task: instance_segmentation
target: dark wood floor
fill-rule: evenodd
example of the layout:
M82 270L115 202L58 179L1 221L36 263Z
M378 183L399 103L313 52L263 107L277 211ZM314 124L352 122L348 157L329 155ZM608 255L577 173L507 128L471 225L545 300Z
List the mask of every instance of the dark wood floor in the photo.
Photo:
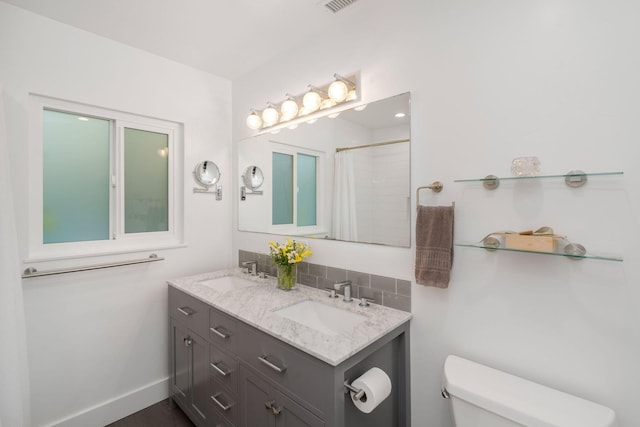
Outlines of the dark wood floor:
M194 425L176 404L170 405L169 398L113 423L106 427L194 427Z

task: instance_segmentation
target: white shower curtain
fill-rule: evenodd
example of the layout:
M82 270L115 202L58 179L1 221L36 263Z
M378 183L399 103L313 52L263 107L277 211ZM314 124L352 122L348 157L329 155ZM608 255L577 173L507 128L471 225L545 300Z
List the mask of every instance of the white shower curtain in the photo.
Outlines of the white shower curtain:
M17 237L11 185L10 166L4 112L4 98L2 86L0 84L0 427L30 426L29 388L25 323Z
M348 150L336 152L334 160L334 182L333 195L332 226L331 237L340 240L357 241L357 227L355 177L353 153Z

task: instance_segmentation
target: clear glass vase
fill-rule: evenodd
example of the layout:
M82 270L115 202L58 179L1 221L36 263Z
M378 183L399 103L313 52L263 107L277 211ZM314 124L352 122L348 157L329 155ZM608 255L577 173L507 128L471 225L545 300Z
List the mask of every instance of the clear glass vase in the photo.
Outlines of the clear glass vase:
M296 284L296 273L297 269L295 264L289 264L285 265L277 265L278 270L277 283L278 288L285 290L290 290L295 288Z

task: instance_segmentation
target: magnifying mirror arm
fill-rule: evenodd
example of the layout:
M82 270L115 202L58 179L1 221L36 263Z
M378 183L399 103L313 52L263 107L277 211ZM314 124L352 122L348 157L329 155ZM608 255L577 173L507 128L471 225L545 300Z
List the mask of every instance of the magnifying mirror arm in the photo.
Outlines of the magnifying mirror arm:
M196 193L215 194L216 196L216 200L222 200L222 188L221 184L217 184L214 188L206 187L208 188L200 188L194 187L192 192Z
M241 186L241 195L240 200L242 201L246 200L246 196L249 195L262 195L264 191L260 190L252 190L248 189L244 186Z

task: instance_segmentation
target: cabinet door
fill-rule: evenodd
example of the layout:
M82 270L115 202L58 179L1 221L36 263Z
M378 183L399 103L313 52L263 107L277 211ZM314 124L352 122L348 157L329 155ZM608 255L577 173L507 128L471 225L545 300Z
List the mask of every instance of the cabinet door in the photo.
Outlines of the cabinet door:
M209 362L209 344L201 337L191 331L192 371L192 379L193 389L191 405L195 413L204 421L208 418L207 408L209 408Z
M275 417L272 409L276 403L274 391L273 387L268 383L245 367L240 367L240 376L241 402L243 402L241 421L241 426L246 427L274 427L275 423Z
M276 391L276 400L277 404L276 413L276 427L324 427L325 423L319 418L314 415L295 401L279 391Z
M186 328L175 321L171 320L171 375L172 393L174 397L186 404L188 401L190 381L190 372L189 368L190 358L190 349L188 345L188 333Z

